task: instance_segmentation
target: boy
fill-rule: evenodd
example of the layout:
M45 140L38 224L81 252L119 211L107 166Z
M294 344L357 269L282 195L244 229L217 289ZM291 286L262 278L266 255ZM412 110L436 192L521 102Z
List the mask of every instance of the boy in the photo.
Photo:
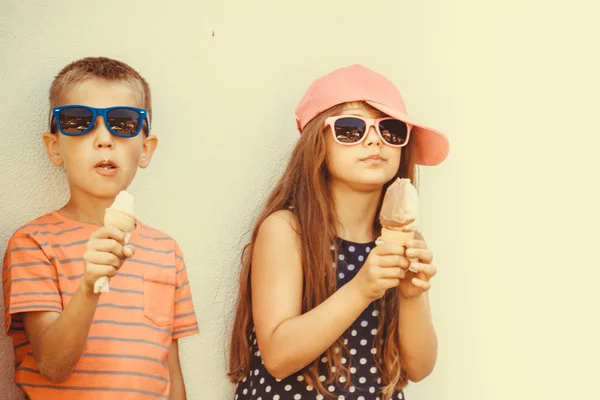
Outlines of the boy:
M124 63L106 58L86 58L67 65L55 78L50 89L50 130L42 137L49 158L54 165L64 167L70 187L70 198L66 205L39 218L20 228L9 240L3 263L3 284L6 331L13 339L15 351L15 381L30 399L156 399L186 399L178 353L178 338L199 333L182 253L174 239L139 222L125 246L123 232L112 227L102 227L104 213L119 192L130 186L138 167L147 168L158 143L157 137L150 133L151 102L148 84L136 71ZM94 282L102 276L111 276L109 293L94 294Z

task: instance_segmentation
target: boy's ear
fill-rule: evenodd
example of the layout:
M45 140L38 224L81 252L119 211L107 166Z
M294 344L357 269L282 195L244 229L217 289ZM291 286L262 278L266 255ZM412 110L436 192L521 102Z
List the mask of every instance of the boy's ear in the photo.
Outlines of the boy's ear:
M158 145L158 137L154 135L150 135L144 139L141 156L140 155L139 167L144 168L148 167L152 158L153 154L156 149Z
M60 153L58 142L58 134L53 134L48 132L44 132L42 139L48 156L51 162L56 166L62 166L64 162Z

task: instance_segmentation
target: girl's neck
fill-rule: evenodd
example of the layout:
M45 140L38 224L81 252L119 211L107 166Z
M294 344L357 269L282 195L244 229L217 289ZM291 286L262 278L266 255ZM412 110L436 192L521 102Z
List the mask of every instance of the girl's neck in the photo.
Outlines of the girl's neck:
M372 192L359 192L343 184L336 184L332 182L331 189L334 205L338 222L337 233L338 237L345 240L358 243L365 243L370 242L375 239L375 233L373 229L374 222L381 194L381 190L377 190Z
M86 193L82 193L72 189L70 199L58 212L67 218L81 222L101 226L103 225L105 209L110 207L114 200L113 197L99 198Z

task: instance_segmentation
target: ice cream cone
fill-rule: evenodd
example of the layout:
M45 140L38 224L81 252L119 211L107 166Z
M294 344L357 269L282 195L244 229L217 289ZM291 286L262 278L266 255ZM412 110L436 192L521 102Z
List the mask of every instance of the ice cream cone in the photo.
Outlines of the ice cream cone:
M382 228L381 235L381 239L385 242L393 242L401 244L405 246L407 242L413 239L415 235L415 231L406 231L390 229Z
M113 226L125 232L130 232L135 229L136 219L135 217L123 211L116 209L108 208L105 212L104 222L104 226Z
M418 223L418 215L419 203L418 194L416 188L411 184L409 179L404 179L398 178L395 182L390 185L386 191L379 216L382 228L380 240L384 242L393 242L398 243L406 247L408 242L414 238ZM418 272L413 269L409 268L411 272ZM419 261L414 259L408 259L411 261Z
M121 191L110 208L106 209L104 219L104 226L113 226L125 233L124 244L128 243L130 236L130 232L135 229L136 221L134 214L133 201L133 197L125 191ZM102 277L97 279L94 285L94 293L105 293L109 291L109 277Z
M384 242L391 242L400 244L406 248L408 242L413 239L415 235L415 231L406 231L391 229L382 228L380 240ZM418 259L409 258L409 261L414 262L418 262ZM412 272L419 272L410 267L407 269Z

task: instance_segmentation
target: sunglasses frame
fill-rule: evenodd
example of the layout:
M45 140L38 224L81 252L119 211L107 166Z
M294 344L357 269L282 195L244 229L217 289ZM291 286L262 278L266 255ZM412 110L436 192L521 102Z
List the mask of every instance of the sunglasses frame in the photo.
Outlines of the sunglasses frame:
M339 115L326 118L324 124L324 128L329 127L335 141L339 144L349 146L358 144L363 142L368 135L371 126L375 127L375 130L381 139L386 145L399 148L407 145L410 139L410 134L413 126L399 119L390 117L376 118L376 119L353 115ZM362 121L366 123L365 132L359 140L355 142L343 142L338 139L335 132L335 122L343 118L354 118ZM386 120L392 120L399 121L405 124L407 128L407 133L406 140L401 145L389 143L384 137L380 131L379 127L379 123Z
M94 129L96 121L98 116L102 116L106 127L112 135L125 138L132 138L137 136L143 128L145 118L147 125L147 130L146 135L149 135L150 129L150 119L147 110L140 108L129 106L117 106L105 108L96 108L83 105L71 104L52 108L50 118L50 132L52 132L52 122L55 121L56 126L61 133L66 136L81 136ZM140 122L137 131L133 134L121 134L112 130L108 122L108 113L116 109L127 109L137 112L140 117ZM60 121L60 115L62 111L71 108L82 108L92 112L92 122L88 128L78 133L66 133L61 126Z

